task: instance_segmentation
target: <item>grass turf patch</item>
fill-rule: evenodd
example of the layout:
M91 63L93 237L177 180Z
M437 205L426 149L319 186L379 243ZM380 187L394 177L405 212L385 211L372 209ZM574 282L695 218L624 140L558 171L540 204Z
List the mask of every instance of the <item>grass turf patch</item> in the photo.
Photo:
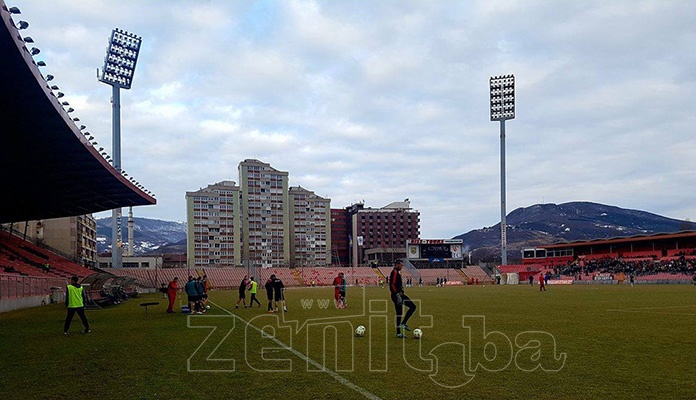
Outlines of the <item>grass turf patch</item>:
M287 290L288 313L266 314L266 307L234 310L236 291L218 291L210 293L211 309L204 317L164 313L167 302L154 293L97 311L87 311L93 333L82 336L78 317L74 318L70 336L61 335L65 307L54 305L0 314L0 352L3 358L0 391L1 398L48 399L70 396L117 396L130 399L303 398L361 398L372 395L382 398L570 398L689 398L696 390L692 374L696 348L696 290L690 286L552 286L543 294L536 286L489 286L483 287L407 288L407 293L420 306L408 325L423 328L423 339L395 339L394 311L385 288L348 288L348 309L336 309L332 304L333 288L305 288ZM148 320L139 303L158 300L162 304L150 308ZM368 328L365 337L354 337L353 330L360 324Z

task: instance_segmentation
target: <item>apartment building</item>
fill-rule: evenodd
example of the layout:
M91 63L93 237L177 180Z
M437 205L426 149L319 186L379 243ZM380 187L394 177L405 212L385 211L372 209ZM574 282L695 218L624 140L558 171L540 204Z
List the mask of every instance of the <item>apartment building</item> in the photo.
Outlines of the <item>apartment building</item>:
M192 268L215 267L226 267L242 265L242 241L240 217L241 204L240 199L240 187L233 181L221 181L196 191L186 193L187 213L187 265Z
M242 236L245 240L242 250L242 260L248 260L249 266L266 268L290 264L290 212L288 194L288 172L277 170L269 164L253 159L248 159L238 164L241 196L241 214Z
M327 266L331 264L331 218L330 199L321 197L300 186L289 188L290 214L290 233L291 237L290 258L295 265Z

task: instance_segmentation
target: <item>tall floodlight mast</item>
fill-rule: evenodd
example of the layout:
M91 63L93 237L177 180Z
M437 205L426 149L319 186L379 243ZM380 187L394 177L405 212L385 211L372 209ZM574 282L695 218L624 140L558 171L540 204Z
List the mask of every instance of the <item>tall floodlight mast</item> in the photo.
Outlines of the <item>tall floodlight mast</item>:
M107 49L104 65L98 76L99 81L112 86L112 115L113 165L116 170L121 171L120 119L120 89L130 89L141 45L142 38L120 29L116 28L112 32ZM117 268L122 267L122 250L121 207L112 210L112 267Z
M490 117L491 121L500 121L501 164L500 170L501 192L501 252L502 260L501 265L507 265L506 213L506 178L505 174L506 170L505 163L505 121L511 119L515 119L515 80L514 75L504 75L490 78Z

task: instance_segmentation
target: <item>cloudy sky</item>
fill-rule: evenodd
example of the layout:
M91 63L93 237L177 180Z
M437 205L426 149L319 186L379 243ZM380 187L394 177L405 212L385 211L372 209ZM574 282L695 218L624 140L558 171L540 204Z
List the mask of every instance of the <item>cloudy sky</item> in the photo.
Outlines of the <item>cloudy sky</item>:
M421 238L446 238L500 222L500 124L489 120L489 77L504 74L516 75L516 119L507 122L507 211L540 203L588 201L647 211L674 218L696 220L696 134L696 1L637 0L519 1L282 1L6 0L9 6L18 6L23 13L13 18L31 23L25 34L33 37L50 74L89 131L111 153L111 87L97 81L96 70L102 66L110 31L117 27L140 35L144 40L131 91L122 91L122 168L157 195L158 205L135 209L136 216L185 221L185 193L222 180L238 180L237 166L243 159L256 158L290 174L290 184L304 187L332 200L332 208L341 208L362 200L371 208L408 198L421 215Z

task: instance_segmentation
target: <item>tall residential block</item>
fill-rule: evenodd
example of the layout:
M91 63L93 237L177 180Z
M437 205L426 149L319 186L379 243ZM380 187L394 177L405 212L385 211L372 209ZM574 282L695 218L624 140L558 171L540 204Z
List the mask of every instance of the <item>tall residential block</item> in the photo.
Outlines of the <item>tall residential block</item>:
M266 163L253 159L247 159L239 164L239 174L242 205L241 210L242 236L245 240L242 250L242 259L252 266L265 268L290 264L290 224L289 219L290 213L288 195L288 172L277 170Z
M242 241L240 217L240 188L232 181L221 181L196 191L186 193L187 213L187 263L191 268L214 267L226 267L242 265Z
M300 186L289 188L291 245L290 258L296 266L308 265L315 266L325 266L331 264L331 218L330 199L321 197Z

